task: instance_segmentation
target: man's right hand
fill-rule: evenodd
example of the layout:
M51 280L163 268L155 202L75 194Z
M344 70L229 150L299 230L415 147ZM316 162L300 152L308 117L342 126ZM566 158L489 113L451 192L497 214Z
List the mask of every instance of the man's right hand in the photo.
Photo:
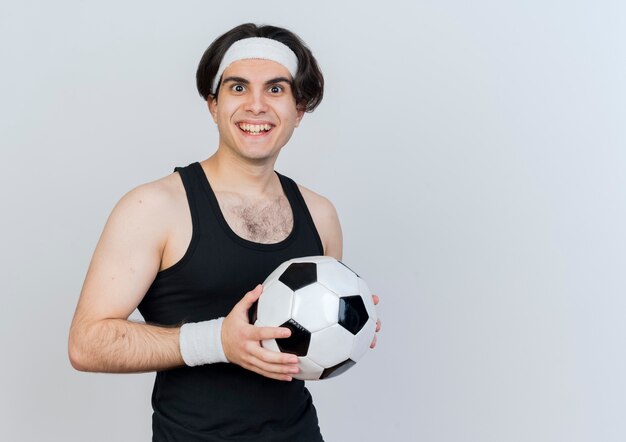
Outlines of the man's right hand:
M229 361L262 375L276 380L291 381L293 374L298 373L298 357L294 355L275 352L261 347L261 341L265 340L290 337L291 332L288 328L280 327L260 327L249 324L248 311L261 295L263 288L260 284L242 298L223 321L221 337L224 353Z

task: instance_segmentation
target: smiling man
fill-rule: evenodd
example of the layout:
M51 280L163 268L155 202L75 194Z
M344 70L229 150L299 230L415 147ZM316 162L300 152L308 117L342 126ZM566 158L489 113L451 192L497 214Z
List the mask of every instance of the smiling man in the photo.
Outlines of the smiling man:
M298 372L296 356L271 352L260 346L262 340L289 336L289 329L249 325L247 311L263 292L259 283L281 263L296 256L327 255L342 259L342 233L335 209L328 200L274 171L275 160L306 112L312 112L322 99L324 81L314 56L295 34L281 28L246 24L234 28L214 41L204 54L197 71L197 85L219 130L219 143L216 152L206 160L177 169L171 175L133 189L119 201L108 220L92 258L70 330L69 353L72 364L77 370L107 372L157 372L153 394L153 441L322 441L314 406L304 383L291 377ZM127 319L137 307L147 323L134 323Z

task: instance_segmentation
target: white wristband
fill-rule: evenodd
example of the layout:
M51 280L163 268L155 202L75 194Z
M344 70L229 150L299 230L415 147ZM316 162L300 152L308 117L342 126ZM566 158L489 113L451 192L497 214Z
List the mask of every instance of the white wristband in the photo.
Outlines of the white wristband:
M182 357L186 365L193 367L199 365L221 362L228 362L223 350L221 339L221 330L224 317L220 318L196 323L188 323L183 325L180 330L179 344Z

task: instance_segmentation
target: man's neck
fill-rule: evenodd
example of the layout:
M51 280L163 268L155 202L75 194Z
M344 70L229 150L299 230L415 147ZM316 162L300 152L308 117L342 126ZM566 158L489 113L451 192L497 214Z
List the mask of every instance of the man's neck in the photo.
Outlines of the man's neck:
M251 197L260 197L264 195L274 193L280 185L274 172L275 158L270 161L261 161L257 163L253 163L224 152L221 148L212 156L201 162L201 164L210 180L213 190L217 192L223 191L232 192Z

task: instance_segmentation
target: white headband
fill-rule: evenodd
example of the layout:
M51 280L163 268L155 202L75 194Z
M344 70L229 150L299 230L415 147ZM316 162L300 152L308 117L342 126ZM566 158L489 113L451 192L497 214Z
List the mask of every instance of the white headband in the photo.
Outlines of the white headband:
M212 93L215 94L221 77L226 68L235 61L246 59L262 59L274 61L284 66L290 73L294 79L298 68L298 59L294 52L286 45L276 40L267 38L257 37L252 37L239 40L233 43L226 52L223 57L213 81L212 89Z

